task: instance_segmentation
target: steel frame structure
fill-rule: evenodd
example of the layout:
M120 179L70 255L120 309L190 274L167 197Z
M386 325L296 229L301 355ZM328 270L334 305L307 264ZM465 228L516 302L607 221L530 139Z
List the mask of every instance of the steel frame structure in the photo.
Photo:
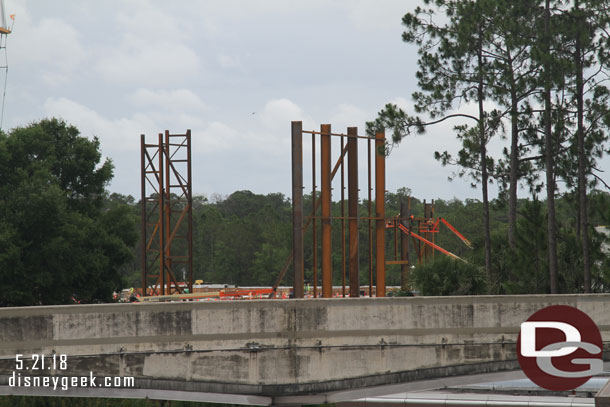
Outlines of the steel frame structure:
M318 297L317 254L317 227L319 219L321 226L321 252L322 298L332 298L332 219L341 220L342 268L343 296L346 295L345 285L346 277L345 221L348 221L348 245L349 251L347 271L349 278L349 297L356 297L360 295L358 223L360 218L368 220L369 238L369 293L372 293L373 281L373 254L372 221L375 221L375 253L376 297L384 297L386 291L385 276L385 134L383 130L378 132L374 138L359 136L357 127L349 127L346 134L331 133L331 124L322 124L319 132L303 130L301 121L292 121L292 190L293 212L293 248L291 257L280 274L279 283L292 259L294 269L294 298L304 298L304 232L313 221L313 296ZM368 217L358 217L358 139L366 140L368 156ZM303 134L312 134L312 213L305 221L303 214ZM331 217L331 206L332 202L331 181L340 169L341 175L341 217ZM342 138L339 157L331 171L331 136ZM375 156L375 216L372 216L371 193L372 189L371 180L371 155ZM316 173L316 139L319 139L320 151L320 197L317 196ZM345 155L347 159L348 216L345 216L344 204L345 174L344 167ZM374 141L374 150L370 147Z
M386 228L394 230L394 261L387 262L387 264L401 264L404 268L400 271L405 274L403 274L401 285L405 286L407 277L407 271L404 267L409 263L409 247L408 242L410 237L415 251L417 255L417 261L418 265L424 264L434 257L435 250L453 258L464 261L463 259L439 246L435 242L435 236L440 230L441 223L460 239L467 247L472 248L471 242L443 217L434 218L434 199L431 203L427 203L424 199L424 217L415 217L411 215L410 202L410 196L407 204L401 202L401 211L400 215L390 219L386 224ZM398 256L398 243L397 234L401 231L401 246L400 253L401 261L397 260ZM424 246L422 250L422 243Z
M191 131L187 129L186 134L171 134L166 130L164 134L160 133L156 144L146 144L145 135L141 134L141 224L142 246L141 250L143 295L160 295L183 294L187 287L192 294L193 277L192 234L192 182L191 159ZM176 275L177 271L182 271L186 286L180 284ZM146 191L150 186L150 192Z

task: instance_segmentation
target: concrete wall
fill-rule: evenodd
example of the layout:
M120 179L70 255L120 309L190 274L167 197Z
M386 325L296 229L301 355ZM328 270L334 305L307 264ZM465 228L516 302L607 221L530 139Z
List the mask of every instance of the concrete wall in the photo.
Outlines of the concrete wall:
M66 375L135 376L137 388L260 395L312 394L439 377L511 370L517 369L515 346L520 324L536 311L548 305L561 304L574 306L586 312L599 326L604 341L610 340L610 295L504 296L328 299L271 301L267 300L179 303L83 305L0 309L0 385L5 384L15 368L15 354L69 354Z

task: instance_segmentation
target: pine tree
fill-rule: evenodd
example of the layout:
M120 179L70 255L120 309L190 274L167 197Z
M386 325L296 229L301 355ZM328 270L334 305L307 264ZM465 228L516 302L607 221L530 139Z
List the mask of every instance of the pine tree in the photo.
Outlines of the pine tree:
M458 176L471 176L476 183L480 183L483 205L485 245L485 270L491 278L491 238L490 234L488 184L493 180L493 160L487 155L487 146L493 134L497 132L500 125L501 113L496 110L486 110L485 103L492 93L489 76L492 71L486 48L493 33L493 22L486 17L489 1L452 1L436 0L434 4L450 21L439 26L434 20L436 10L418 8L412 13L405 14L403 20L406 30L403 35L403 41L418 44L419 54L417 78L421 91L413 93L415 113L430 115L431 120L425 121L419 116L411 116L396 106L389 103L379 114L375 121L367 123L367 132L372 135L380 127L392 129L394 144L413 132L423 133L427 127L454 118L465 118L475 122L475 126L459 125L455 128L463 147L455 158L446 151L435 155L443 165L451 164L459 166ZM479 114L449 113L461 102L472 102L477 104Z
M603 146L608 137L604 131L607 127L609 93L608 89L603 83L607 75L601 75L602 68L607 66L609 49L607 33L610 23L610 17L606 3L596 0L575 0L572 8L565 13L564 43L570 45L568 55L573 60L569 74L575 86L569 88L574 89L572 101L576 106L576 133L573 138L571 151L575 156L577 164L576 172L579 209L578 216L579 222L577 228L583 257L584 279L584 292L591 292L591 262L587 196L588 184L588 177L594 167L595 159L603 153ZM571 159L568 163L575 162Z
M532 80L538 71L538 66L531 61L529 54L536 17L540 13L535 3L528 0L493 0L487 2L486 18L493 20L494 33L489 38L489 42L485 54L492 62L493 70L489 80L493 98L506 109L502 113L503 117L508 117L510 122L510 149L504 149L507 157L508 170L504 169L504 163L500 162L497 169L498 177L504 180L508 178L508 241L511 248L515 248L516 240L517 205L519 180L523 177L531 178L533 170L531 162L539 157L524 157L530 150L520 142L520 133L531 131L531 109L529 101L531 97L537 90L536 81Z

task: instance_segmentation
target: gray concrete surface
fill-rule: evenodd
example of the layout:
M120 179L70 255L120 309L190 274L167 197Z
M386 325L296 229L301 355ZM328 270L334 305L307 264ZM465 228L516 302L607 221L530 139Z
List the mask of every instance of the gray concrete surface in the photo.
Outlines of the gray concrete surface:
M595 396L595 407L610 407L610 379L600 390Z
M37 374L79 376L134 376L137 390L246 395L289 401L286 397L335 394L369 387L405 383L424 383L444 378L518 371L515 344L520 324L536 311L551 304L571 305L583 310L599 325L604 342L610 341L610 295L530 295L522 296L430 297L369 299L266 300L180 303L120 304L9 308L0 309L0 384L5 391L20 394L31 390L6 386L13 372L30 375L32 370L16 370L15 354L67 354L68 358L66 371L52 370ZM102 393L101 389L88 389L89 394Z

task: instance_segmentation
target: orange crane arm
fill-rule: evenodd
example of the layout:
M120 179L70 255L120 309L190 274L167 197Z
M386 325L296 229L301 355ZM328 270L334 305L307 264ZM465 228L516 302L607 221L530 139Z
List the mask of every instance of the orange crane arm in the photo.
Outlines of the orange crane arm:
M401 224L398 224L398 226L403 232L416 238L435 249L448 256L461 261L466 262L465 260L433 243L426 239L411 231L408 228Z
M470 248L474 248L473 247L470 241L453 227L448 221L441 217L439 217L439 220L446 226L457 236Z

